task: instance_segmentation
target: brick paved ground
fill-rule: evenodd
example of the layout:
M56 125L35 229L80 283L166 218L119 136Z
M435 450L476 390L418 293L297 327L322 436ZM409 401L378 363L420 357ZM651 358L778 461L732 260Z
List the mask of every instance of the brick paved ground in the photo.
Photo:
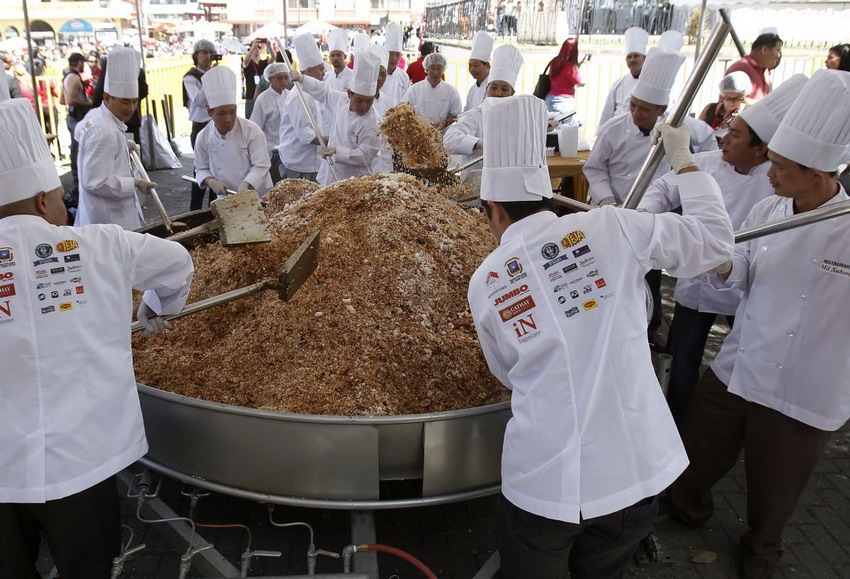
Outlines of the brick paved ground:
M785 554L777 576L803 578L850 577L850 428L846 427L834 434L785 534ZM494 497L455 504L394 511L376 511L375 518L378 542L401 548L419 558L443 579L470 579L495 551ZM735 553L738 537L744 531L746 488L742 461L716 486L716 514L702 530L689 529L661 518L656 527L663 563L636 563L628 570L628 577L667 578L716 578L735 577ZM214 494L200 500L194 513L197 522L224 524L241 523L251 528L254 549L283 551L282 558L256 560L250 571L251 576L306 574L307 531L303 528L281 529L271 526L266 505ZM134 502L124 502L124 522L135 531L134 544L144 543L148 546L128 562L122 576L128 579L178 578L180 557L185 547L174 548L156 528L134 519ZM315 547L338 552L351 541L348 512L276 507L274 517L279 522L306 521L315 529ZM172 214L188 209L188 184L179 181L179 174L191 172L191 159L184 159L185 169L153 172L150 176L160 184L160 194ZM240 529L199 529L199 533L238 569L239 559L246 546L246 533ZM388 555L379 554L380 578L410 578L422 576L409 565ZM189 499L181 494L182 484L166 480L162 492L164 501L181 516L189 512ZM338 573L343 570L339 560L319 559L318 573ZM695 554L717 553L717 560L708 564L691 563ZM723 329L716 326L708 349L715 352L723 336ZM189 577L203 577L193 568ZM670 284L666 284L668 306Z

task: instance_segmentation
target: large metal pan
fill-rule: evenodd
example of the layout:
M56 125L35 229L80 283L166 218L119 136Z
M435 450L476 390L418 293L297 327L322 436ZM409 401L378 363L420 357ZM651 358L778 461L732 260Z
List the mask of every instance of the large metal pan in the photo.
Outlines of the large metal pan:
M160 472L196 486L252 500L307 507L349 509L376 509L420 506L466 500L498 492L500 484L500 464L503 435L510 413L509 402L462 410L427 414L379 417L345 417L297 414L258 410L189 398L138 384L150 450L142 462ZM392 499L382 495L386 482L403 480L413 483L394 486ZM399 498L399 486L416 488Z

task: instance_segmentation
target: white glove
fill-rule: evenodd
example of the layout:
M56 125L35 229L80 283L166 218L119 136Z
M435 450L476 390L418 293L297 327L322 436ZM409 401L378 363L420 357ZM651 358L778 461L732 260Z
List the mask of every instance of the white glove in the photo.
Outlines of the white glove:
M288 75L290 80L294 82L303 82L303 76L301 72L293 68L289 71Z
M325 158L332 157L336 152L336 148L334 147L326 146L321 149L320 154L323 158Z
M128 139L127 143L128 149L130 152L135 153L140 156L140 148L138 144L133 140Z
M599 204L600 207L610 205L615 205L617 204L617 200L615 196L609 196L602 199Z
M251 191L254 191L254 187L248 182L244 181L240 183L240 184L237 191L239 193L243 193Z
M171 328L170 323L163 318L159 316L142 300L137 311L137 319L142 327L142 336L147 337L152 336Z
M683 169L689 167L696 167L697 164L689 149L690 141L690 128L684 123L679 127L675 128L665 122L657 124L653 131L652 138L653 144L657 143L660 138L664 147L665 153L673 169L678 173Z
M214 192L217 196L223 196L227 195L227 189L225 184L221 181L217 179L213 178L207 178L205 181L205 186Z
M144 194L150 194L152 189L154 189L158 184L145 180L136 178L138 179L134 179L134 184L135 188Z

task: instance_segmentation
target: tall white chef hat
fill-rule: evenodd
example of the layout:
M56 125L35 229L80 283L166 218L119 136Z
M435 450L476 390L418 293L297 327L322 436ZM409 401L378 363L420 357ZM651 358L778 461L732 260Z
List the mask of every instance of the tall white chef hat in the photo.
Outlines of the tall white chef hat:
M239 87L239 81L235 73L230 69L225 66L216 66L207 71L201 78L203 89L207 99L209 108L215 108L220 106L233 105L237 104L237 94Z
M287 73L288 70L286 64L281 62L273 62L266 66L263 72L264 79L268 81L272 77L280 73Z
M351 83L350 89L353 93L364 96L374 97L376 92L379 69L381 64L380 57L377 53L371 50L364 50L357 53L357 55L354 66L354 78Z
M658 47L653 47L649 50L640 76L632 93L633 97L655 105L661 105L665 106L669 103L670 92L675 80L677 72L685 59L685 55Z
M6 101L11 98L9 89L8 82L0 82L0 102ZM5 81L7 79L3 78L1 80Z
M370 36L362 32L358 32L358 33L354 35L353 42L353 52L357 54L364 51L369 49L370 45Z
M469 60L478 60L484 62L490 62L491 53L493 49L494 38L484 31L477 31L474 36L472 42L471 51L469 56Z
M115 46L108 55L104 88L105 93L117 98L138 98L139 93L138 80L141 62L141 53L129 47Z
M674 30L669 30L662 33L659 39L659 47L667 49L674 52L679 52L683 45L683 37L682 33Z
M380 65L386 69L388 68L389 54L386 48L381 46L375 45L369 49L374 52L378 55Z
M506 82L515 88L516 84L517 78L524 62L523 57L519 50L516 46L509 44L498 46L493 53L490 73L487 82L502 81Z
M850 141L850 72L837 70L819 69L805 85L780 124L769 146L770 150L807 167L828 172L835 171L840 164L847 161L847 152Z
M403 32L400 25L391 23L386 25L386 31L385 46L388 52L401 52L403 48L402 46L403 42Z
M308 32L295 37L293 42L298 60L299 66L302 71L319 65L323 64L324 60L322 54L317 45L312 35Z
M348 52L349 39L347 30L341 28L337 28L330 31L328 38L328 46L329 52L340 51L344 53Z
M486 99L482 106L484 153L480 199L502 202L535 201L553 196L545 154L547 108L545 102L532 95L516 95L500 99ZM523 138L516 137L523 134Z
M61 186L47 143L31 105L27 99L17 98L0 102L0 182L4 183L0 189L0 206L33 197L40 192L49 192Z
M767 143L771 142L778 127L809 79L803 74L796 74L783 82L767 95L752 105L744 109L739 115L741 119L747 123L752 130L762 141Z
M631 27L625 31L624 36L625 51L626 55L634 53L646 55L649 36L648 32L639 27Z

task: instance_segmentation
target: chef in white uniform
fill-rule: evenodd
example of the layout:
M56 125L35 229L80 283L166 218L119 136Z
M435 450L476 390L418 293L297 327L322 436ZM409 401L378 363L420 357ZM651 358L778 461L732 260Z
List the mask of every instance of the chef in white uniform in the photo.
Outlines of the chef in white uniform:
M125 230L116 225L64 226L67 218L62 198L64 193L43 134L28 100L12 99L0 104L0 270L4 279L0 287L0 349L4 376L0 383L0 578L41 577L35 568L42 532L61 577L108 577L121 545L121 524L115 474L143 456L148 449L134 376L129 327L133 304L132 290L145 291L138 316L149 334L165 328L165 320L156 316L180 312L185 302L194 270L188 252L177 243ZM110 68L117 68L114 52L110 56ZM134 86L138 69L131 69Z
M477 31L473 37L468 65L468 70L474 81L468 92L464 111L468 111L482 103L486 95L491 66L490 59L494 41L493 37L484 31Z
M782 533L832 434L850 418L850 390L847 386L850 364L846 346L850 317L850 231L844 216L736 244L731 262L717 270L729 279L713 276L717 286L744 290L733 328L711 366L697 386L682 434L692 464L668 491L671 517L690 525L703 525L712 515L711 489L738 461L743 448L747 480L747 528L741 539L743 577L772 577L782 554ZM756 204L743 226L763 223L848 201L848 194L836 180L836 169L847 160L846 148L850 138L850 72L819 69L806 84L770 141L768 154L772 164L768 174L777 194Z
M410 85L410 79L403 69L398 68L398 63L402 56L403 45L403 33L400 25L391 23L386 25L386 36L385 47L389 54L387 73L387 80L381 88L381 92L385 95L390 95L396 102L400 102Z
M748 113L733 120L729 130L723 138L721 150L694 155L701 170L712 175L718 183L734 230L740 229L753 206L763 199L775 195L767 175L771 163L767 159L768 145L780 123L807 81L806 75L798 74L790 78L767 96L748 109ZM711 282L712 275L703 274L694 277L678 279L674 292L675 310L667 341L667 353L673 357L667 399L674 417L679 424L687 413L693 389L698 380L707 338L717 315L724 315L732 321L741 296L741 291L718 290ZM673 210L681 205L675 174L670 172L650 185L640 203L640 208L655 213Z
M138 105L138 77L142 57L135 49L117 46L109 54L110 64L106 72L103 104L86 114L85 119L77 124L74 136L79 143L78 164L79 186L79 201L75 224L79 226L95 223L115 223L130 231L144 227L143 213L136 192L149 193L155 184L142 179L134 178L131 168L127 143L128 139L126 122L132 115Z
M649 36L648 32L639 27L631 27L624 32L625 60L628 72L612 84L606 99L598 124L600 128L608 121L614 117L629 112L629 99L640 76L643 65L646 58Z
M653 370L645 336L645 298L641 280L648 269L664 267L676 275L691 276L721 264L732 253L732 231L716 182L698 169L688 149L688 129L659 125L667 153L678 173L685 215L658 215L610 207L558 218L555 214L545 154L546 105L531 94L484 101L484 169L480 194L490 229L500 244L470 278L468 299L481 346L491 372L511 391L512 417L506 427L502 459L502 495L498 508L497 544L504 578L560 579L568 570L581 577L620 577L638 543L654 525L658 494L685 469L688 460Z
M654 46L649 52L640 77L630 100L631 114L617 116L601 127L596 141L584 167L584 173L590 187L591 203L595 205L620 203L624 200L651 148L650 134L655 124L662 120L678 70L686 57L682 54ZM701 121L685 117L685 123L692 125L698 123L705 126L705 131L691 131L691 147L696 152L718 149L709 127ZM657 178L671 169L666 161L662 161L655 173ZM695 141L694 134L699 134L701 141Z
M455 87L443 81L442 77L446 66L446 59L441 53L433 52L425 57L423 65L427 73L426 78L410 86L401 102L410 102L418 114L426 118L439 130L443 130L454 122L462 111L462 104L459 93Z
M461 163L464 164L482 155L483 135L482 106L480 105L460 115L458 121L447 129L443 139L444 145L448 153L455 155L461 155ZM506 44L499 47L493 52L492 61L488 82L487 93L487 98L501 98L513 96L517 79L522 67L524 60L518 48L513 45ZM475 165L464 170L461 174L462 180L473 171L480 169L480 165Z
M331 69L325 77L324 82L333 89L347 91L354 77L354 71L347 66L349 47L349 39L347 30L340 28L336 28L330 31L328 38L329 60L331 65Z
M310 122L304 101L318 127L323 127L323 115L321 109L309 94L303 94L304 103L297 91L293 88L288 95L281 121L278 151L281 160L280 173L283 178L297 178L315 181L321 161L319 154L319 138ZM295 37L293 41L301 73L320 81L324 78L323 57L310 32Z
M221 66L210 70L202 77L202 81L212 121L197 136L195 151L196 180L216 194L218 199L226 198L228 190L240 193L252 190L256 191L260 199L265 198L272 185L269 173L270 159L265 134L257 124L237 116L236 108L239 80L236 74L228 68Z
M286 64L274 62L266 66L263 73L271 88L262 92L255 100L250 120L261 127L266 138L271 162L271 170L273 183L281 179L278 172L280 160L277 150L279 142L281 119L289 91L285 89L289 81Z
M380 57L374 52L368 49L358 53L354 71L355 77L348 92L334 90L313 78L294 72L290 74L294 82L301 82L304 90L314 98L320 106L333 111L333 123L327 145L320 153L323 158L332 158L335 163L341 179L357 176L372 174L372 165L380 147L378 135L378 118L372 107L377 89L377 81L380 70ZM319 184L324 186L332 183L336 180L328 164L324 163L319 167L318 178Z
M387 111L398 103L393 94L385 94L381 90L388 77L386 70L387 70L389 59L389 52L383 47L376 45L370 48L379 58L380 66L377 82L377 88L373 105L373 109L377 117L378 127L382 123ZM392 172L393 167L392 160L392 149L383 137L379 135L379 139L380 145L379 150L372 164L372 173L387 173Z

